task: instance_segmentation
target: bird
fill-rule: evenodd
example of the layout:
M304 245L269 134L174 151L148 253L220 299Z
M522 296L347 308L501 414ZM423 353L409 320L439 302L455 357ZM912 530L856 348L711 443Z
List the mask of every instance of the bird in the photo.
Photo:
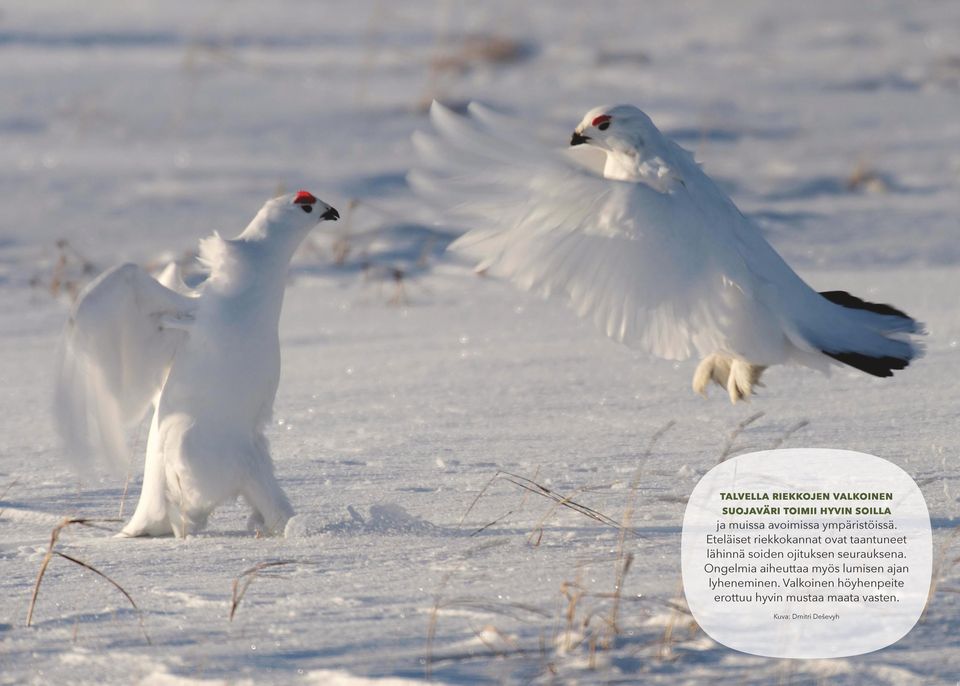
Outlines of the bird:
M281 534L294 510L276 478L264 429L270 419L281 371L278 327L290 259L301 242L320 221L339 219L338 211L304 190L268 200L238 237L226 240L217 233L200 241L198 257L207 278L195 289L188 288L171 265L156 279L136 264L122 264L104 272L84 289L75 303L64 330L58 355L54 406L56 424L65 452L82 472L100 459L120 470L128 469L127 432L152 410L141 493L134 513L118 535L124 537L173 535L181 539L203 529L216 506L242 495L252 511L247 523L250 529L265 535Z
M847 365L877 377L888 377L922 355L923 324L893 306L870 302L840 290L816 292L784 260L687 151L661 133L649 116L633 105L600 106L587 112L574 130L567 147L540 144L532 126L473 102L462 116L435 102L430 109L432 132L416 131L412 140L419 160L407 177L414 190L446 214L467 218L467 230L449 247L475 261L476 271L508 279L524 289L567 301L581 316L591 318L610 338L669 360L700 358L692 379L693 391L705 396L712 381L725 389L732 403L750 399L767 368L779 364L798 364L827 373L833 365Z

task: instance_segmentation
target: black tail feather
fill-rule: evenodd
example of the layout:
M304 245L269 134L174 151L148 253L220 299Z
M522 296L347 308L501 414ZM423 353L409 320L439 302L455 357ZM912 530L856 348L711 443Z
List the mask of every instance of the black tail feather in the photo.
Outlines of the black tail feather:
M874 357L860 353L852 352L834 352L822 351L828 356L840 362L877 377L888 377L893 376L893 371L905 369L911 360L888 356Z
M859 309L869 311L881 315L896 316L912 320L911 317L902 311L890 305L867 302L844 291L828 291L819 293L826 299L840 306L852 309Z
M891 377L894 371L906 368L914 357L918 356L921 350L903 341L901 345L902 354L894 355L873 355L852 351L821 351L826 355L840 362L877 377ZM867 302L845 291L826 291L820 293L825 299L837 305L848 309L869 312L877 315L900 318L907 321L890 325L890 330L881 329L878 333L889 338L892 344L896 334L911 333L923 334L923 326L904 312L890 305Z

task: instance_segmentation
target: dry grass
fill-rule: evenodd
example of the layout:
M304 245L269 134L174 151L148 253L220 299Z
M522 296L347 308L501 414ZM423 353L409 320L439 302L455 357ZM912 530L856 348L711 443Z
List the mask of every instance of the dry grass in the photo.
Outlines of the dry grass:
M864 160L859 160L845 181L844 184L845 189L850 192L865 192L879 194L890 192L890 184L885 175L875 168L868 162Z
M609 664L618 646L618 637L626 635L624 608L653 606L667 610L665 629L629 646L632 655L668 662L680 659L676 647L697 639L702 632L684 600L682 577L678 576L675 590L670 596L657 598L643 594L625 593L628 576L636 569L637 553L631 549L630 539L641 536L632 524L640 507L641 489L651 459L664 436L678 424L670 420L652 435L629 482L629 493L619 520L579 501L586 488L582 487L570 494L557 491L532 478L501 470L489 478L469 503L458 524L460 529L481 500L497 482L504 481L522 490L525 500L520 507L511 507L488 523L470 532L470 537L486 531L522 510L527 498L538 496L550 502L550 506L527 536L528 544L537 547L546 521L562 507L593 521L618 530L616 553L576 562L573 573L561 581L555 610L547 614L533 606L495 601L444 597L455 572L445 574L435 596L427 631L426 676L431 676L435 662L434 650L440 613L443 609L459 607L483 611L517 621L529 621L544 617L553 617L553 627L541 633L539 652L525 645L504 627L489 623L480 628L469 628L494 657L540 658L539 678L549 680L562 677L567 668L601 670ZM767 415L757 412L736 423L727 433L720 447L717 464L748 451L779 448L810 423L805 419L794 422L772 437L766 436L762 444L745 434ZM599 589L587 580L596 575L584 573L588 567L603 567L613 563L612 588ZM465 560L490 547L510 542L501 539L468 551ZM470 659L476 655L448 655L445 660Z
M269 569L294 565L309 565L314 563L307 561L290 559L286 560L278 560L261 562L243 571L233 580L232 585L231 604L229 614L229 621L233 621L240 604L248 589L254 580L259 576L261 571Z
M615 583L609 621L609 631L601 646L609 651L613 648L616 636L620 633L618 622L623 587L626 575L633 563L633 553L626 552L626 534L631 524L638 500L640 483L643 475L643 471L656 446L664 435L677 424L675 420L670 420L652 435L638 467L634 474L629 487L630 496L624 510L623 521L619 534L615 570Z
M500 610L499 605L492 605L487 601L463 598L453 599L444 599L444 592L455 572L450 571L443 576L436 592L428 623L425 652L424 667L426 679L431 679L434 656L433 651L440 610L455 607L464 607L469 606L476 609L479 603L483 603L482 607L487 610ZM479 553L505 544L505 540L493 540L467 550L462 557L462 561L467 561ZM537 612L541 611L537 608L533 608L529 606L520 605L516 607ZM503 603L504 608L510 608L513 604Z
M75 300L83 288L100 270L95 264L84 256L65 239L56 241L57 257L49 278L38 275L31 279L31 285L35 287L42 287L50 293L55 299L63 294L67 294L71 301Z
M666 627L661 638L658 650L658 656L662 659L672 659L673 654L674 637L676 626L684 617L690 619L687 628L689 636L694 636L699 628L695 620L687 607L683 592L682 575L678 582L674 600L670 603L672 611ZM738 440L746 429L765 416L765 412L758 412L742 420L729 432L718 459L717 464L721 464L735 455L745 453L750 448L737 444ZM795 434L810 424L809 419L803 419L786 428L766 449L772 450L780 447Z
M495 33L471 33L455 36L450 34L443 28L438 31L433 56L429 61L427 67L427 81L423 95L417 100L416 109L420 112L427 112L433 101L442 99L446 84L464 76L468 72L479 67L506 67L523 61L531 57L534 51L529 43ZM457 109L457 104L447 103Z
M0 500L4 499L9 491L19 482L19 479L15 479L8 484L0 494ZM0 515L1 517L6 509L0 509Z
M730 432L727 437L719 458L717 464L723 463L732 456L737 449L736 442L742 433L753 423L765 416L765 412L758 412L746 418L737 424Z
M524 495L519 508L512 508L470 533L475 536L521 510L531 496L539 496L552 503L527 536L528 543L535 547L540 543L545 522L561 508L569 509L593 521L618 530L618 543L614 563L614 580L612 592L592 591L583 580L583 566L591 564L607 564L610 558L578 563L575 579L561 581L559 605L555 614L547 613L534 606L459 598L445 599L444 592L454 573L449 571L443 578L435 598L427 630L426 677L431 676L434 659L434 646L440 610L454 607L467 607L518 619L557 617L558 621L551 637L541 636L539 653L543 675L559 674L560 659L577 651L585 651L589 668L599 668L603 654L616 648L616 637L621 633L620 614L625 600L622 594L626 578L633 566L635 555L628 548L627 538L638 534L630 527L637 505L644 469L659 441L677 423L671 420L653 434L629 483L630 492L621 522L576 500L585 489L579 488L572 494L562 494L531 478L499 469L484 485L468 505L458 524L459 529L481 499L497 481L502 480L521 489ZM498 657L529 655L533 652L525 649L500 628L488 623L481 631L471 628L482 644ZM486 549L489 545L474 548L467 552L465 560ZM490 545L501 545L505 542L497 540Z
M389 243L391 231L399 225L407 223L404 218L365 199L351 198L348 203L340 221L329 231L307 238L300 248L306 259L323 263L327 262L338 267L358 269L365 284L375 284L378 290L378 298L383 296L382 288L384 284L392 284L393 288L385 303L395 306L404 306L410 303L406 286L413 283L418 273L429 267L437 239L431 236L410 249L417 248L416 259L392 256L377 253L377 245L382 238Z
M530 491L526 491L521 500L520 505L516 508L510 509L495 519L474 530L470 535L472 537L481 533L491 527L506 520L510 516L516 512L522 510L526 504L530 495ZM473 509L477 503L490 487L500 476L500 472L498 470L478 493L459 521L457 528L461 529L465 519ZM534 480L538 476L540 468L538 464L534 472Z
M960 587L943 585L944 578L960 564L960 555L950 552L960 537L960 527L954 527L949 535L940 546L934 561L930 585L926 601L918 623L924 622L932 600L937 592L960 594Z
M117 589L127 600L137 613L141 631L147 643L151 642L144 625L143 614L132 597L118 582L88 563L54 549L63 530L72 525L84 526L109 531L113 530L106 527L101 526L96 522L115 522L120 521L115 519L97 520L82 518L66 518L52 529L49 545L41 563L31 597L26 622L27 627L31 626L35 608L43 579L51 561L55 557L59 557L75 564L90 571L104 579Z
M552 500L555 504L551 510L539 522L534 531L542 528L542 524L549 515L559 507L565 507L602 524L619 529L623 528L619 522L600 512L573 500L573 496L564 496L533 480L513 473L500 470L497 475L509 482L534 494ZM584 490L580 488L575 493L580 493Z
M442 51L430 60L430 69L439 72L450 72L463 73L475 67L484 65L497 66L508 65L522 61L531 54L529 46L520 41L503 35L476 33L458 37L454 46Z

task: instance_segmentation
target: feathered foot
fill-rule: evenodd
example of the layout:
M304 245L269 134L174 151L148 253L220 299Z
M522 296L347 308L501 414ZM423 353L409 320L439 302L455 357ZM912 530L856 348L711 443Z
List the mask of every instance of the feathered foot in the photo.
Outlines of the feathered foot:
M706 398L707 385L712 381L718 385L726 389L731 400L734 404L740 400L748 400L753 391L753 387L763 387L760 378L766 367L758 365L753 365L745 361L723 355L715 352L703 359L698 366L693 377L692 387L695 392Z

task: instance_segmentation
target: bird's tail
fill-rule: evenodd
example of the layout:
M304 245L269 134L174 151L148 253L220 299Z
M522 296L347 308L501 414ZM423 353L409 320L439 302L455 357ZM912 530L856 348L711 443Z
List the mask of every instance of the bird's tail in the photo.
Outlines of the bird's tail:
M891 305L867 302L844 291L826 291L819 294L822 299L804 331L804 339L834 360L878 377L889 377L897 370L903 369L923 354L923 346L911 336L925 334L924 325ZM815 319L817 324L809 325Z

